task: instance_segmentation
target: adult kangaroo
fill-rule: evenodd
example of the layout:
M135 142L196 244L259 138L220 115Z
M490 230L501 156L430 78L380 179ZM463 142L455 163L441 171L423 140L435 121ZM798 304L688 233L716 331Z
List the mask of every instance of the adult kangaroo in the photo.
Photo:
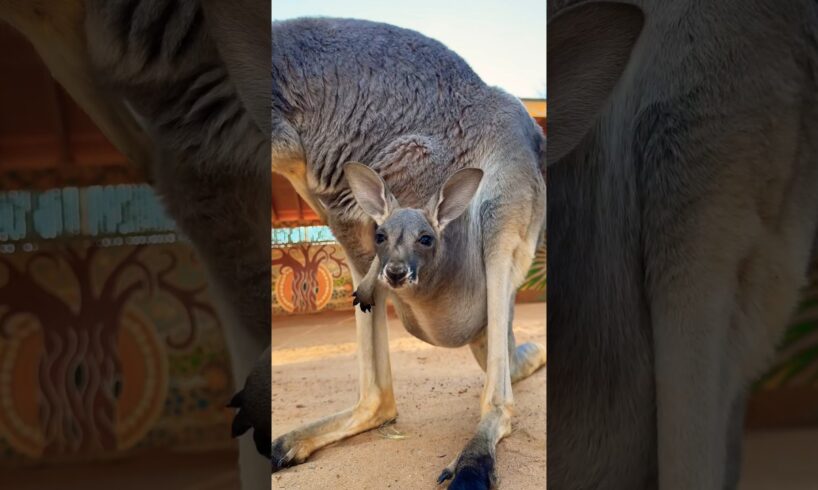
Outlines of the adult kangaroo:
M550 489L728 489L737 487L745 397L751 381L763 372L796 302L813 248L818 210L818 5L815 1L733 0L714 2L635 0L631 2L577 2L564 0L549 2L548 49L550 103L548 169L549 351L548 476Z
M463 60L441 44L412 31L373 22L322 18L272 23L272 169L285 175L301 195L325 218L345 252L356 288L376 255L376 226L383 225L398 205L443 242L449 255L450 281L461 285L435 297L433 288L420 298L395 293L390 295L407 330L428 343L449 347L469 344L487 376L481 400L481 418L475 435L439 478L453 478L449 488L488 488L494 478L495 444L510 432L512 372L522 363L544 364L544 348L515 346L510 328L515 290L529 268L545 218L544 135L517 98L485 85ZM389 360L385 305L389 288L375 286L371 312L356 311L360 393L356 406L277 437L272 444L273 471L302 462L318 448L377 426L397 417ZM465 199L464 212L445 225L422 213L452 175L469 167L482 170L469 176L461 173L447 189L460 189L450 194L442 190L439 209ZM354 174L360 192L354 195L347 177ZM478 172L483 176L478 188L473 190L467 180L473 184ZM457 215L441 209L436 217Z

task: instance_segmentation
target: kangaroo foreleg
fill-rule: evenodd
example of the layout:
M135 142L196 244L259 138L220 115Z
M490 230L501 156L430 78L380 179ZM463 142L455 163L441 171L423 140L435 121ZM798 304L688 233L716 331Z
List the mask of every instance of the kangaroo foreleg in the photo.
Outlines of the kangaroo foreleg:
M362 312L367 312L371 311L374 300L375 290L377 286L377 279L380 269L380 262L379 257L375 256L366 275L361 280L353 294L353 306L359 305Z

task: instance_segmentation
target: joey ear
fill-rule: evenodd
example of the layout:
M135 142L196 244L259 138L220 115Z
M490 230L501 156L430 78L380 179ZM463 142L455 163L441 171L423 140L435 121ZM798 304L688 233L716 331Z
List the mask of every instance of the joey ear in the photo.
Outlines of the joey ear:
M483 176L483 170L476 168L463 168L450 176L444 184L438 196L435 211L435 215L439 228L442 229L449 223L460 216L467 208L478 189Z
M588 131L623 73L644 24L643 12L635 6L609 1L593 1L579 4L561 12L547 22L547 65L549 90L547 160L548 166L561 159L577 145Z
M390 205L393 199L383 180L375 171L363 164L356 162L349 162L343 167L346 179L355 199L364 212L375 220L378 225L382 224L390 212Z

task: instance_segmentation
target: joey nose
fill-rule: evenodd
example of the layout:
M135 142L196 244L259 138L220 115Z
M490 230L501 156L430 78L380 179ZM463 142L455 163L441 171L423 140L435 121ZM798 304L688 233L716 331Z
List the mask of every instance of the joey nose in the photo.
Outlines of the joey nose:
M406 275L408 271L405 265L398 263L388 263L385 269L385 272L388 279L393 283L397 283L401 281Z

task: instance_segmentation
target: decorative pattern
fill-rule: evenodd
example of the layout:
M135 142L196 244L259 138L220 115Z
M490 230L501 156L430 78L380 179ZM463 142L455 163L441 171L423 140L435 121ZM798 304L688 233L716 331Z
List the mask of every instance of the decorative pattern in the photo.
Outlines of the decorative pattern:
M351 278L348 267L344 260L339 246L332 244L313 245L305 243L288 248L273 248L272 253L274 311L277 306L286 313L307 313L320 311L325 308L332 298L335 290L335 280L341 280L342 290L351 292Z
M352 310L352 277L340 246L336 243L311 243L306 242L287 246L272 248L272 314L313 313L326 310ZM546 281L546 261L545 240L542 240L525 282L518 290L526 293L525 298L531 301L545 301Z
M107 236L122 239L122 235L128 235L176 231L175 223L168 217L151 187L145 184L93 186L80 188L69 187L39 191L16 191L0 192L0 242L40 241L58 238L99 237Z
M203 274L189 245L175 244L102 247L92 243L51 244L42 250L0 256L0 399L4 405L0 413L0 448L11 458L84 458L121 453L132 448L221 442L229 444L228 411L223 407L231 392L229 364L218 317L208 297Z

